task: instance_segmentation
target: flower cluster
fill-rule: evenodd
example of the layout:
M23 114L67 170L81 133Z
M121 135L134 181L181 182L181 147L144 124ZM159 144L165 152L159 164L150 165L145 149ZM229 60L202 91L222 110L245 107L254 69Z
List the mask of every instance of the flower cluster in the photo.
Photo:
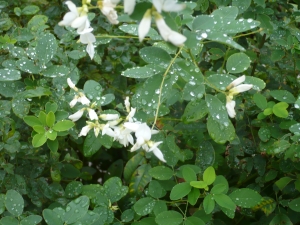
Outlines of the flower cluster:
M177 32L172 30L165 22L163 18L160 13L163 11L168 12L176 12L180 11L185 8L185 4L178 4L173 0L153 0L153 4L154 6L152 9L148 9L145 13L142 20L139 25L138 32L139 36L139 40L142 41L150 30L152 17L153 15L160 34L165 41L170 41L173 45L178 46L182 46L185 41L186 41L186 37L181 34Z
M87 44L87 46L86 50L92 60L93 56L94 58L94 48L93 44L96 40L95 36L91 33L93 29L90 25L90 21L89 21L87 13L88 13L88 5L91 1L84 2L82 6L83 7L77 7L74 3L70 1L66 1L65 3L68 7L70 11L64 15L63 20L58 23L58 25L63 26L70 26L73 28L77 29L77 33L81 36L80 37L79 39L81 43L86 44Z
M80 92L73 82L68 77L67 82L70 88L74 90L76 94L70 104L71 109L78 102L85 106L73 114L68 117L74 122L80 119L83 115L86 110L88 114L89 121L85 121L87 125L82 128L78 136L86 136L89 131L93 129L95 136L97 137L101 130L101 135L107 135L111 137L116 141L117 141L125 147L126 147L130 144L134 146L129 150L132 152L137 150L141 148L148 152L153 152L156 157L161 161L166 162L162 153L158 147L162 142L155 142L151 141L151 135L159 132L156 130L152 130L146 123L142 123L133 119L136 112L136 108L130 107L129 97L126 97L124 104L126 109L127 115L125 119L120 118L119 114L97 114L95 110L96 104L94 103L91 104L90 100L86 97L84 93ZM132 134L134 132L136 139L135 143Z
M243 83L245 80L245 75L244 75L240 77L231 82L227 87L228 93L226 97L226 107L228 114L231 118L234 118L236 114L235 109L234 110L236 103L233 99L234 95L236 95L242 92L244 92L249 90L254 86L251 84L240 84Z

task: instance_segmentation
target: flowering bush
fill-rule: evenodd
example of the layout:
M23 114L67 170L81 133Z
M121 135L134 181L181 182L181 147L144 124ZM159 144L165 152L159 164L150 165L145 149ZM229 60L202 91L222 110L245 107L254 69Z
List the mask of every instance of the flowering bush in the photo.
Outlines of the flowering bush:
M2 192L0 196L0 225L37 224L60 225L85 225L128 224L139 225L248 224L300 224L299 136L300 132L299 61L299 10L297 1L225 0L200 0L189 2L170 0L137 1L133 0L71 1L26 1L0 1L0 45L1 49L0 84L0 147L1 153L0 174Z

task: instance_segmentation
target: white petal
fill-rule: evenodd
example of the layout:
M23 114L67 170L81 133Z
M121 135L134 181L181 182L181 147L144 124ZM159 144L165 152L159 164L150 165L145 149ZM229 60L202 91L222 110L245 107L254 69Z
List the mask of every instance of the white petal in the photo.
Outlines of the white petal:
M130 130L134 132L136 132L141 124L142 123L135 122L137 123L131 122L125 122L124 124L124 128L125 127Z
M89 131L90 131L91 127L88 125L86 126L84 126L81 130L80 135L79 133L79 137L82 136L86 136Z
M85 109L80 109L80 110L73 114L68 117L70 119L74 122L78 120L82 117L84 110Z
M132 152L137 150L142 146L137 143L136 142L130 150Z
M151 25L151 11L149 8L145 13L142 20L139 25L138 29L139 41L141 42L145 37L148 33L150 29Z
M57 24L60 26L70 26L73 21L79 16L77 15L76 14L72 12L68 12L68 14L67 12L63 18L64 19Z
M237 92L239 93L244 92L249 90L254 86L251 84L243 84L239 85L234 88L233 89Z
M234 107L235 109L235 103L236 105L235 101L228 98L227 99L226 107L229 117L233 118L237 115L236 114Z
M76 28L78 28L82 26L85 26L87 18L87 15L83 15L85 16L81 16L77 18L71 23L71 27Z
M119 115L117 114L101 114L100 117L102 120L107 120L105 121L110 120L115 120L119 119Z
M98 120L98 115L97 114L93 109L89 108L86 110L88 110L89 118L92 120Z
M69 104L72 109L76 104L78 100L78 96L75 96L71 102Z
M136 2L135 0L124 0L124 12L130 15L131 15L134 10Z
M83 33L85 34L81 34L80 37L80 42L84 44L94 43L96 40L95 36L91 33Z
M154 154L160 161L165 162L167 161L165 160L163 155L160 149L156 148L155 148L152 150Z
M88 53L91 59L93 59L95 53L94 49L94 45L91 43L89 43L86 48L87 53Z
M77 13L77 16L79 16L77 8L75 4L71 1L66 1L65 3L68 7L71 12L73 13Z
M168 41L170 41L173 45L178 46L178 47L183 45L183 43L188 39L185 36L177 32L173 31L172 31L170 35L168 37Z
M90 103L90 101L84 94L80 93L82 95L78 98L78 102L80 102L84 105L89 105Z
M173 0L165 0L162 7L162 10L168 12L177 12L182 10L187 6L184 4L177 4L177 2Z
M240 77L239 77L230 83L229 85L234 86L236 86L244 82L245 80L245 75L244 75Z
M70 78L67 78L67 82L70 88L74 89L75 87L75 85Z
M159 13L161 13L163 5L163 1L165 0L152 0L152 2L154 6Z
M136 138L139 139L143 139L145 141L149 141L151 138L151 130L149 126L145 123L142 123L138 128L135 133Z
M127 112L130 112L130 106L129 97L127 96L124 102L125 106Z
M159 15L156 19L155 17L155 21L160 34L165 41L168 41L168 38L172 31L167 25L162 17Z

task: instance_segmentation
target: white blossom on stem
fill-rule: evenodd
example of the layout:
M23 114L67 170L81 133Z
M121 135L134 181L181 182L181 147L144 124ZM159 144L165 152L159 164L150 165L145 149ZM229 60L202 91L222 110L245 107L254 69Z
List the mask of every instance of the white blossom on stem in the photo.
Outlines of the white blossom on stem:
M86 123L88 124L82 128L80 133L79 136L79 137L82 136L86 136L90 130L94 127L94 124L91 122L87 121Z
M114 126L114 131L115 135L114 140L118 141L121 144L125 147L126 147L130 144L129 143L132 145L134 144L134 140L132 135L131 134L132 131L126 128L122 125L119 126L115 127Z
M178 46L182 46L186 40L187 38L183 35L175 31L171 30L171 29L165 22L163 18L160 14L156 13L155 14L155 21L160 34L165 41L168 41L172 43L173 45Z
M90 120L98 120L98 116L94 109L88 108L87 109L89 116Z
M165 160L163 155L160 149L156 147L162 143L162 141L158 142L154 142L150 141L149 143L148 141L148 146L151 148L147 151L150 152L152 151L154 154L160 161L165 162L167 161Z
M233 99L234 96L242 92L244 92L249 90L254 86L251 84L240 84L243 83L245 80L245 75L244 75L240 77L231 82L227 87L228 93L226 97L226 107L228 114L231 118L234 118L236 114L235 109L234 109L236 104L234 100Z
M68 117L70 119L74 122L80 119L82 116L85 110L85 108L83 108L77 111L77 112L73 114Z
M177 12L182 10L187 6L184 4L179 4L174 0L152 0L153 4L158 12L161 13L162 11L169 12Z
M151 20L152 18L151 13L151 9L148 9L145 13L139 25L138 30L139 40L140 42L145 38L149 31L151 26Z
M79 96L77 100L79 102L83 104L84 105L89 105L90 104L90 100L86 97L84 93L80 92L79 91Z
M107 121L112 120L118 120L119 119L119 115L117 114L101 114L100 117L100 119Z
M124 102L125 106L127 112L130 112L130 106L129 97L127 96Z
M91 59L93 59L95 52L93 43L97 41L96 40L95 36L91 33L84 33L80 35L80 39L79 39L81 43L86 44L87 44L86 51L89 55Z
M117 13L115 9L116 5L119 1L117 0L116 1L110 0L104 0L102 1L98 1L98 5L101 11L107 18L111 24L119 24L118 17Z
M135 7L136 1L137 0L124 0L124 12L130 15L133 13Z

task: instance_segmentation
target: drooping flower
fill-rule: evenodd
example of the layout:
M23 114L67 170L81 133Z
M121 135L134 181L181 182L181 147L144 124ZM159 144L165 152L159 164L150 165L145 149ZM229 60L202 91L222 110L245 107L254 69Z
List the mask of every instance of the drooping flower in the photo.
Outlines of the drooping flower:
M115 135L114 140L118 141L121 144L125 147L126 147L130 144L129 143L133 145L134 143L133 136L131 134L132 131L126 128L122 125L116 127L114 127L114 131Z
M235 110L234 109L236 104L234 100L233 99L234 96L242 92L244 92L249 90L254 86L251 84L240 84L243 83L245 80L245 75L244 75L240 77L231 82L227 87L228 93L226 97L226 107L228 114L231 118L234 118L236 114Z
M80 42L84 44L87 44L86 50L89 55L91 59L93 59L95 52L93 43L97 41L96 40L95 36L91 33L84 33L80 35Z
M153 4L158 12L161 13L162 11L169 12L177 12L182 10L187 6L184 4L179 4L174 0L152 0Z
M111 128L108 122L107 124L102 127L102 135L106 134L107 135L114 138L115 137L115 133L114 132Z
M124 0L124 12L130 15L131 15L134 10L136 2L136 0Z
M178 46L178 47L183 45L187 38L183 35L177 32L172 30L165 22L163 18L160 14L156 13L155 14L155 21L160 34L165 41L168 41L172 43L173 45Z
M151 9L148 9L145 13L139 25L138 29L139 41L141 42L145 37L148 33L150 29L151 25L151 20L152 18L151 13Z
M90 100L86 97L84 93L80 92L79 91L79 96L77 100L79 102L83 104L84 105L89 105L90 104Z
M130 106L129 97L127 96L124 102L125 106L127 112L130 112Z
M119 1L120 0L104 0L102 1L98 1L98 6L103 14L105 15L111 24L119 24L118 17L117 13L115 9L116 5Z
M78 89L75 85L70 78L67 78L67 82L70 88L74 90L74 91L78 91Z
M98 116L96 112L94 112L96 111L90 108L87 108L90 120L98 120Z
M88 124L82 128L80 133L79 136L79 137L82 136L86 136L90 130L94 127L94 123L87 121L86 123Z
M117 114L101 114L100 117L100 119L107 121L112 120L118 120L119 119L119 115Z
M85 108L83 108L77 111L77 112L73 114L68 117L70 119L74 122L80 119L82 116L85 110Z
M165 160L163 155L160 149L156 147L162 143L162 141L158 142L152 142L152 141L148 143L148 146L151 148L147 151L150 152L152 151L154 154L160 161L165 162L167 161Z

